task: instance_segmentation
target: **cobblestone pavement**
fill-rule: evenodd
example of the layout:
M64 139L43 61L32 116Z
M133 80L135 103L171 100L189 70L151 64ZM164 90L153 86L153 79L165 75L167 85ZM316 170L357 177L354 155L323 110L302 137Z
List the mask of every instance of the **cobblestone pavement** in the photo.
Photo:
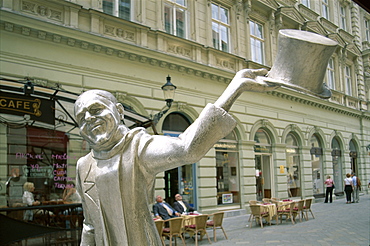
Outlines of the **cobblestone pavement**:
M223 224L229 239L225 239L221 230L217 230L217 242L213 242L213 231L207 230L214 246L220 245L224 246L235 245L287 245L291 246L320 245L348 245L370 246L370 195L362 195L359 203L346 204L345 199L341 198L333 201L333 203L326 203L320 202L312 204L311 208L314 214L315 219L309 214L308 221L303 220L299 221L294 225L289 221L283 220L283 224L269 226L264 224L264 229L254 223L250 229L248 220L249 215L225 218ZM195 245L194 239L186 238L186 245ZM198 243L201 245L210 245L206 237ZM177 240L177 245L182 245L181 240ZM167 239L165 244L170 245Z
M212 230L207 230L212 241L211 245L205 236L197 245L229 246L234 245L271 245L276 246L280 245L299 246L325 246L329 245L364 246L370 246L370 195L361 195L359 203L346 204L343 198L335 200L331 203L318 202L313 204L311 208L314 214L315 219L309 214L309 220L300 222L299 219L294 225L289 221L283 220L282 224L276 225L266 225L262 228L254 223L250 228L250 222L248 222L249 214L240 216L225 218L223 225L228 236L228 240L225 239L221 230L217 229L217 242L213 242L213 234ZM28 240L28 246L33 246L46 245L38 240ZM194 238L189 238L186 233L186 245L195 245ZM177 245L182 246L181 240L177 238ZM165 240L167 246L170 240ZM19 246L25 244L15 244Z

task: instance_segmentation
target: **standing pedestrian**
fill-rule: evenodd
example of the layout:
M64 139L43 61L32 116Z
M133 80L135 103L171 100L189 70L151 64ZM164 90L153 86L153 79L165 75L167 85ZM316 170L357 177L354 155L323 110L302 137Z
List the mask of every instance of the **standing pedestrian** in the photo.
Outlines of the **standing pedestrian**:
M346 195L346 204L351 203L351 194L353 190L353 182L350 174L348 173L347 172L346 177L344 180L345 190L344 188Z
M352 203L358 203L359 201L359 192L361 188L361 182L359 178L357 177L355 173L351 173L353 174L350 176L352 176L353 186L354 187L352 195Z
M332 180L330 175L328 175L326 181L324 183L326 186L326 190L325 203L328 203L328 198L330 194L330 203L332 203L332 199L333 189L335 188L334 183L334 181Z

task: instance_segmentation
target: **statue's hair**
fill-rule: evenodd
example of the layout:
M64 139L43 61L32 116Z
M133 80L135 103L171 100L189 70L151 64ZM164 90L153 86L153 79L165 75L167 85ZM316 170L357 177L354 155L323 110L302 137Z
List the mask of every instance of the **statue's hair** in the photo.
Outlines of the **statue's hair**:
M107 91L95 89L91 90L89 90L83 93L78 97L76 101L78 101L80 98L91 95L97 95L106 99L110 101L114 104L118 103L117 102L117 100L113 94Z

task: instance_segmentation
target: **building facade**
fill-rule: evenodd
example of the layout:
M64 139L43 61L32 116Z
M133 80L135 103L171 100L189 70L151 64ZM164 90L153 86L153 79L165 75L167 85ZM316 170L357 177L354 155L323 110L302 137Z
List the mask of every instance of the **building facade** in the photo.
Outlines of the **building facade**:
M21 198L23 182L30 181L35 182L37 198L44 200L59 199L69 180L74 182L77 159L89 151L89 146L80 137L73 118L73 102L77 95L88 89L103 89L114 93L130 112L140 118L142 123L166 109L161 88L169 74L177 88L175 98L170 109L146 129L152 133L176 136L195 120L207 103L214 103L238 70L245 68L271 68L277 53L278 32L282 29L298 29L320 34L336 41L338 45L328 64L325 82L332 91L331 99L324 99L283 87L265 94L246 92L240 97L230 111L239 124L231 134L218 142L198 163L192 163L157 175L156 192L171 202L176 193L180 193L199 211L209 213L219 210L243 210L249 200L260 200L265 197L294 198L322 197L324 193L324 181L327 175L333 176L336 186L336 195L343 195L343 180L346 173L356 172L363 184L362 192L368 192L367 183L370 176L370 14L350 0L158 0L73 0L69 1L3 0L1 4L1 81L0 200L1 206L11 206ZM47 119L40 120L31 105L38 97L52 103L53 112L43 111ZM137 125L133 119L131 126ZM22 101L20 95L27 97Z

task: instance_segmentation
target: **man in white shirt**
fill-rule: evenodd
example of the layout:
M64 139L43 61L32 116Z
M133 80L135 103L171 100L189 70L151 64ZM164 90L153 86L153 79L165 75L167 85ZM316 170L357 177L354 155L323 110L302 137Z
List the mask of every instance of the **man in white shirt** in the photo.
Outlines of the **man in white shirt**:
M174 202L174 209L180 213L183 214L181 213L193 212L194 210L187 202L183 201L182 196L180 194L176 194L175 197L176 202Z

